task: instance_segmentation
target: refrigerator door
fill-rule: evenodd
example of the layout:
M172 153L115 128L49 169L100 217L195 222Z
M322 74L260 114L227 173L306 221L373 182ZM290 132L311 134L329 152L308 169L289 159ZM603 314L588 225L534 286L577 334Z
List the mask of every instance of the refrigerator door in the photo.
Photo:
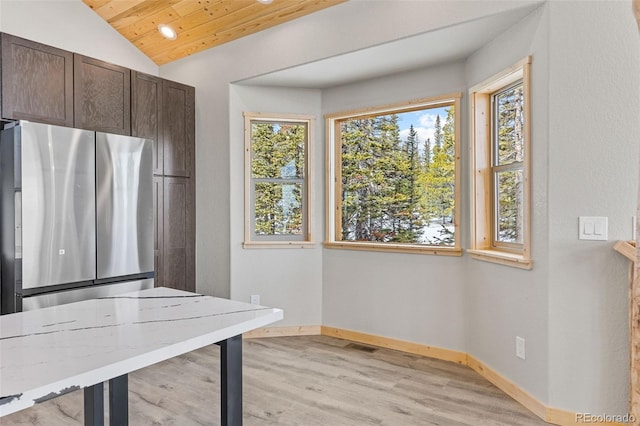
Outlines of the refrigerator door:
M93 132L37 123L23 122L19 126L21 132L22 180L22 289L36 288L59 284L95 279L96 272L95 205L95 145Z
M97 278L100 279L154 271L153 198L152 141L133 137L101 133L96 133L97 201Z

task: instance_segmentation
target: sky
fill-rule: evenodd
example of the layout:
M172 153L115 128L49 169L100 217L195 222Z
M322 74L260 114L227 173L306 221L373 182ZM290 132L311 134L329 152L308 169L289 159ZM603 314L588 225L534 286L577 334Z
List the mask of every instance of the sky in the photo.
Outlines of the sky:
M431 144L433 147L435 124L436 116L440 115L441 126L443 125L447 116L447 107L443 107L439 108L435 108L398 114L398 122L400 129L400 136L401 140L406 140L409 132L410 125L413 124L414 128L418 134L419 146L422 147L427 138L431 138Z

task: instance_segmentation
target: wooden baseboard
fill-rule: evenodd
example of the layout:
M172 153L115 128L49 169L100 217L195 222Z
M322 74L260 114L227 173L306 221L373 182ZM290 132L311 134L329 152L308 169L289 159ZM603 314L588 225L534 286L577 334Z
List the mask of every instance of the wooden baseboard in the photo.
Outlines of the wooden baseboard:
M574 425L579 424L577 421L577 414L569 411L562 410L546 407L546 412L544 420L552 424L565 426L566 425Z
M306 326L296 326L274 327L259 328L243 334L243 338L253 338L276 337L292 336L313 335L321 335L321 325L308 325Z
M468 366L544 421L548 423L563 426L590 424L613 426L625 426L624 423L605 421L597 422L597 416L585 418L574 412L549 407L517 385L471 355L461 352L407 341L322 325L324 326L303 326L277 327L258 329L242 335L246 338L309 335L321 335L339 338L351 341L400 351L452 362Z
M454 362L461 364L466 365L466 353L430 346L415 343L401 340L384 337L326 326L321 326L321 335L329 336L371 345L429 357Z
M471 355L467 355L467 365L487 380L493 384L533 413L540 418L546 421L547 415L547 407L543 403L511 381L506 378L494 370L484 364Z
M548 407L545 421L552 424L566 426L592 424L611 426L627 426L633 424L638 424L633 422L623 423L605 420L603 415L599 417L603 419L602 421L598 421L598 416L585 413L581 414L578 414L574 412ZM610 416L609 417L614 418L617 416Z

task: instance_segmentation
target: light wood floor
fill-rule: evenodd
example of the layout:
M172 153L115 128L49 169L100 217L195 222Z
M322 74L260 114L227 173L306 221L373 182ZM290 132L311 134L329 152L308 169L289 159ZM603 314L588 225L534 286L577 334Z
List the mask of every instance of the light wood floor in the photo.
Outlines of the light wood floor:
M403 426L412 425L510 425L542 425L546 424L469 368L456 364L390 350L370 347L324 336L300 336L244 340L244 425L302 425L306 426L375 425ZM131 425L219 425L219 348L214 345L129 374L129 408ZM80 425L83 421L83 392L76 391L0 419L0 425Z

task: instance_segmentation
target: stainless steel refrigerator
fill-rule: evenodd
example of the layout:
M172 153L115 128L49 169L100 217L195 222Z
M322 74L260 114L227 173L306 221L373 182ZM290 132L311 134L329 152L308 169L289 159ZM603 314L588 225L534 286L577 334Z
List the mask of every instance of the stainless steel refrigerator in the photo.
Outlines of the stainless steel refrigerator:
M152 287L154 268L152 160L152 142L144 139L22 121L0 133L0 190L2 205L0 209L1 248L1 299L2 313L25 310Z

